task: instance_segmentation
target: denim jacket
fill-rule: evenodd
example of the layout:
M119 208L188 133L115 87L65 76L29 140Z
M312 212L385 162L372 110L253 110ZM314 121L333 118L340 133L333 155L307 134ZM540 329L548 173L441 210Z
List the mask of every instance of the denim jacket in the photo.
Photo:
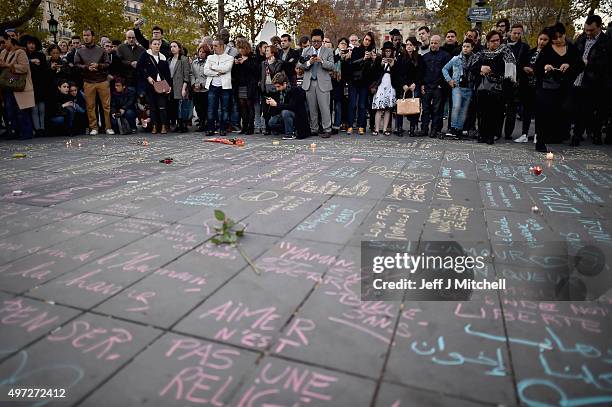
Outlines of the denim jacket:
M454 80L458 87L463 71L464 55L462 52L461 54L453 57L442 69L442 73L446 81ZM464 74L469 75L469 71ZM450 72L452 69L452 77ZM469 80L469 76L466 78L464 78ZM471 86L471 80L470 83Z

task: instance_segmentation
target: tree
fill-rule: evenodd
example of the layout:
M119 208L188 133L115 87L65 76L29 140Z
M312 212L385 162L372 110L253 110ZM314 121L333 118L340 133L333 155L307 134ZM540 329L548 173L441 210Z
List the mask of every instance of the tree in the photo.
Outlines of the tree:
M0 33L9 28L16 28L23 29L28 26L28 24L37 14L40 15L40 11L39 7L41 3L41 0L3 0L3 15L0 21Z
M124 0L60 0L58 4L63 14L61 18L65 25L68 25L75 33L81 33L84 29L89 28L93 30L98 37L102 35L108 36L112 38L123 38L124 33L129 26L129 22L124 15Z
M225 4L225 16L228 20L227 26L231 27L233 32L243 34L253 42L257 36L258 36L266 22L270 20L275 21L280 20L285 12L286 4L280 0L234 0Z
M457 33L459 41L461 39L464 32L471 28L471 24L467 19L468 8L472 6L472 0L438 0L435 5L435 17L437 22L434 27L436 32L443 36L448 30L454 29Z
M347 37L351 34L356 33L362 34L371 30L369 22L365 17L363 10L356 5L354 1L348 2L338 2L332 3L326 0L319 0L321 1L311 3L303 12L296 29L296 34L301 35L309 35L313 28L321 28L327 37L330 37L335 44L342 37Z
M216 18L214 18L214 6L209 2L205 0L189 0L167 1L145 0L142 9L142 16L147 20L146 27L149 29L156 25L160 26L164 31L164 37L169 40L179 41L183 45L187 46L190 53L194 49L189 47L198 43L202 36L213 34L216 30ZM203 19L198 17L203 15ZM180 20L180 24L176 23Z

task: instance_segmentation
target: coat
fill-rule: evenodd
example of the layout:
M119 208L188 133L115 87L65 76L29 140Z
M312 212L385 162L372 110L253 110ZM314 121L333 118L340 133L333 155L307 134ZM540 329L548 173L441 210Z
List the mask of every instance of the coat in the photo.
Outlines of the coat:
M324 92L331 91L333 88L329 72L334 70L335 66L334 59L334 54L333 49L322 47L319 50L319 55L322 61L314 64L318 66L317 77L317 81L319 89ZM314 47L310 46L303 50L298 66L302 67L305 71L303 81L302 88L307 91L309 90L311 83L312 69L313 65L310 65L308 61L310 56L315 53Z
M294 127L297 138L302 139L310 136L310 129L308 121L308 113L306 109L306 95L304 90L300 87L288 87L284 96L284 103L278 103L277 106L271 109L273 115L278 115L284 110L292 111L295 115L294 120Z
M162 80L166 80L168 84L172 83L172 78L170 77L169 66L167 61L161 52L159 55L159 63L155 65L154 59L148 51L142 54L138 62L137 67L139 85L139 89L146 90L150 92L155 93L153 86L148 82L147 78L150 77L155 80L157 79L158 73Z
M245 86L247 87L247 95L249 99L256 100L258 93L258 87L260 76L260 67L257 60L253 54L250 54L247 60L241 64L234 63L232 70L232 79L235 92L237 93L239 88Z
M171 72L172 77L172 81L171 85L173 90L173 99L178 100L183 99L182 94L182 90L183 84L187 84L187 91L190 92L190 81L191 67L189 61L187 57L181 55L177 61L174 68L174 72Z
M582 86L591 89L600 89L606 86L606 69L610 69L609 65L612 61L612 56L609 55L611 48L608 43L612 40L606 34L602 32L597 39L591 48L587 57L587 61L582 80ZM582 58L585 49L586 41L586 35L582 34L575 43L578 55Z
M221 81L222 89L231 89L232 87L231 72L235 58L225 53L220 55L216 54L209 55L207 58L204 69L204 73L207 77L206 84L206 89L210 89L214 77L220 77Z
M31 74L29 60L26 53L26 51L20 48L8 53L6 49L0 53L0 60L14 62L14 73L27 73L25 89L21 92L13 92L18 106L20 110L31 108L35 106L35 102L34 89Z
M266 93L266 59L260 65L259 86L262 93ZM283 63L280 59L275 59L273 63L268 64L270 72L270 79L272 80L277 73L283 71Z

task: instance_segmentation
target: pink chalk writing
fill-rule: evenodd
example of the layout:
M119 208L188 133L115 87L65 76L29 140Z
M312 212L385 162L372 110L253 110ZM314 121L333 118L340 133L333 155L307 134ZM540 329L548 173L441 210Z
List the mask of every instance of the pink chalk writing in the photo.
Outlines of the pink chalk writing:
M70 328L66 327L55 333L50 334L47 339L52 342L57 342L70 341L71 346L82 351L83 354L96 351L95 355L96 359L103 360L115 360L120 357L120 353L109 353L116 345L132 342L132 336L130 332L122 328L114 328L110 329L104 328L93 328L89 322L81 320L77 320L70 323Z

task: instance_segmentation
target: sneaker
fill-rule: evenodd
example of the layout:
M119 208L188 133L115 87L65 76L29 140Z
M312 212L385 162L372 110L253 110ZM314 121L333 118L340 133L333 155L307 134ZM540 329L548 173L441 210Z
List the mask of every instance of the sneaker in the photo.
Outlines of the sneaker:
M352 127L348 127L346 131L347 135L351 135L353 130L353 128Z
M98 130L96 129L92 129L91 131L90 129L89 135L92 136L97 136L98 134Z
M513 141L516 143L526 143L528 142L528 138L527 135L524 134Z
M284 135L282 138L282 140L294 140L298 138L293 134L289 135Z
M115 135L115 134L114 130L109 128L110 129L106 129L106 134L109 135Z
M365 133L365 129L363 128L358 128L358 134L360 135L364 135Z

